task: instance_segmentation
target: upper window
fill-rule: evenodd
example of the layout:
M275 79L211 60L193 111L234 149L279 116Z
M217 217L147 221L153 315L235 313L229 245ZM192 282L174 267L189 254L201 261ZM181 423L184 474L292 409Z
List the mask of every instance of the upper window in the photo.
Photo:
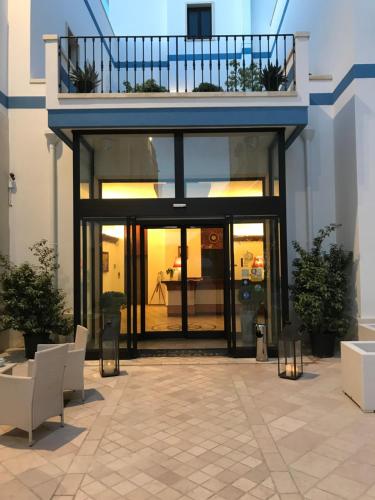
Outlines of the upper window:
M187 7L187 36L190 38L210 38L212 35L212 11L211 6L203 5L193 5Z

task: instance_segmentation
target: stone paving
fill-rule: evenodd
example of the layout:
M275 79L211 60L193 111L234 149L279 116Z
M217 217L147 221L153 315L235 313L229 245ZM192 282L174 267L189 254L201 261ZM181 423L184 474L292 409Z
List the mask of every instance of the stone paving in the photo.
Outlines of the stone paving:
M28 449L26 433L4 426L0 426L0 499L30 500L45 499L105 500L126 499L186 500L319 499L375 499L375 414L365 414L340 391L340 367L338 358L306 364L306 375L296 382L278 379L275 363L257 364L248 360L235 360L228 358L188 358L178 359L146 358L122 363L122 375L115 378L100 379L96 362L87 362L85 369L88 397L83 405L73 398L67 403L65 415L66 427L60 428L57 421L50 420L35 432L36 444Z

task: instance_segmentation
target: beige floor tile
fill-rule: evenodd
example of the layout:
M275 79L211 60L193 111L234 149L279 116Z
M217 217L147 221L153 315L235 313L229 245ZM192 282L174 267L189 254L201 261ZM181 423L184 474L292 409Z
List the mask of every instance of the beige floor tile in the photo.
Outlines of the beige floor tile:
M304 455L298 460L292 464L292 469L300 471L309 474L318 478L322 478L329 474L333 470L339 465L338 461L317 454L313 452L309 452Z
M364 493L367 488L366 485L338 475L336 474L331 474L323 480L317 484L317 487L322 490L333 494L346 499L354 499L359 498L362 493Z

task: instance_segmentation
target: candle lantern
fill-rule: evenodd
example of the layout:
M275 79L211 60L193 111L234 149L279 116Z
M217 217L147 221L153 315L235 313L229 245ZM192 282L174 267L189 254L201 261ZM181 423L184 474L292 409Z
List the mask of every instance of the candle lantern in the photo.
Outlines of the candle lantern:
M119 375L120 371L119 362L119 349L120 327L121 314L120 309L126 302L126 297L124 294L117 292L107 292L102 295L101 301L103 322L100 337L99 347L100 357L100 370L102 377L114 376Z
M114 323L110 320L107 320L101 333L100 338L100 371L102 377L115 376L119 375L120 371L119 364L119 334L118 329Z
M287 324L284 328L278 343L278 373L279 377L292 380L296 380L302 376L303 372L302 345L301 339L293 330L290 324Z

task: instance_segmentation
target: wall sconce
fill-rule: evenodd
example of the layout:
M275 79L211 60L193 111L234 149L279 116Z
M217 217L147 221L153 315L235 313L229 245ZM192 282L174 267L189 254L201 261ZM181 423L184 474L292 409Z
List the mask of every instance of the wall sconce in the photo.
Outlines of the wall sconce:
M12 204L12 195L16 193L17 191L17 187L15 175L12 173L9 174L8 194L8 203L11 208Z

